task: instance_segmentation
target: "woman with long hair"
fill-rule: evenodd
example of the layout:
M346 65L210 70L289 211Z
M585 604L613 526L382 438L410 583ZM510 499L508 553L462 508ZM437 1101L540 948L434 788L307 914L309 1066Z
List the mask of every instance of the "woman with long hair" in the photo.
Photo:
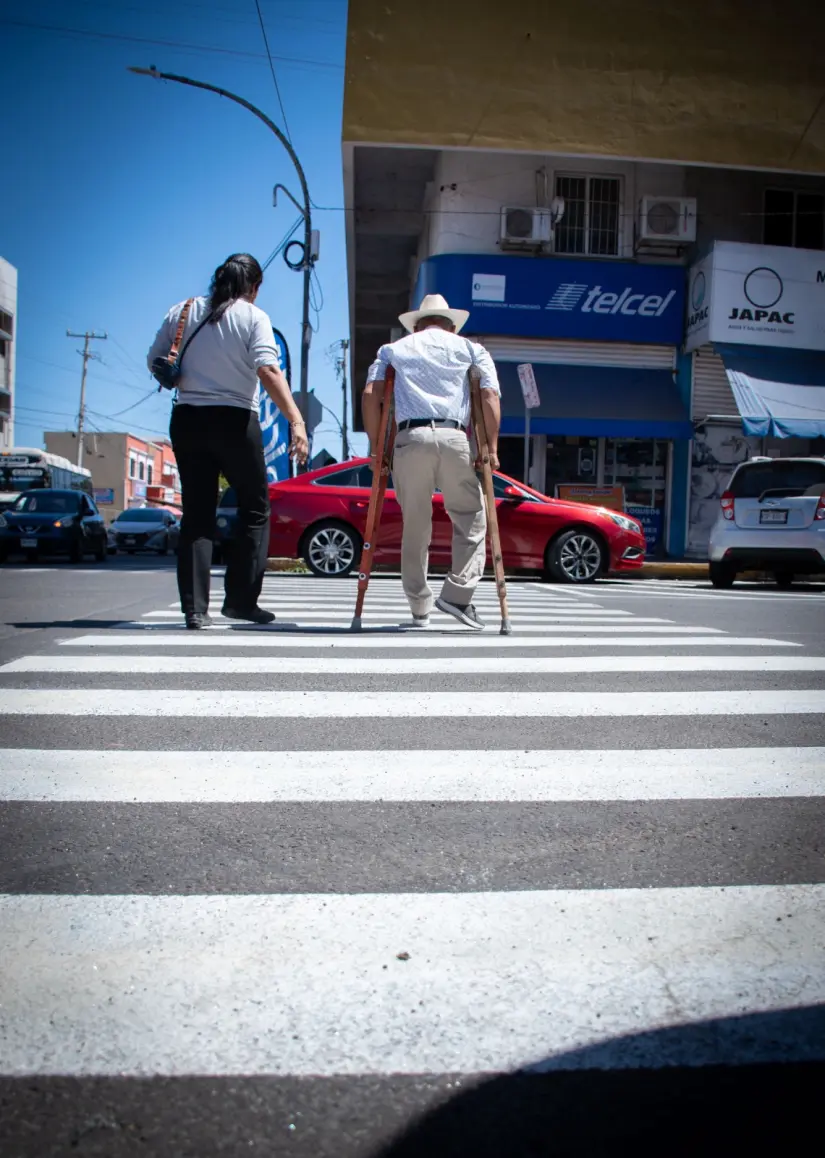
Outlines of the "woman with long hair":
M180 598L188 629L209 627L209 591L219 480L222 473L237 493L237 534L228 548L223 616L260 624L271 622L276 616L258 606L267 559L270 510L258 404L258 382L291 424L290 456L305 463L308 451L306 429L280 365L271 322L266 313L254 304L264 276L259 263L249 254L233 254L215 271L208 296L193 299L188 313L180 349L185 351L169 430L181 480L183 510L177 569ZM169 354L185 302L170 309L147 356L150 371L155 359Z

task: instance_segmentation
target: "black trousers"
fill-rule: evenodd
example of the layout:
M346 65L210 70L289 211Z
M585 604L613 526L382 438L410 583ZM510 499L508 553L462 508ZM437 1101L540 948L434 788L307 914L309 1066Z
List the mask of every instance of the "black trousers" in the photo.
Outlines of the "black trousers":
M181 606L184 613L207 613L209 605L210 578L220 473L236 491L238 512L236 534L228 545L225 584L226 603L236 610L254 608L260 596L268 551L270 510L260 422L257 412L230 406L195 406L177 403L173 410L169 431L181 480L183 510L177 570Z

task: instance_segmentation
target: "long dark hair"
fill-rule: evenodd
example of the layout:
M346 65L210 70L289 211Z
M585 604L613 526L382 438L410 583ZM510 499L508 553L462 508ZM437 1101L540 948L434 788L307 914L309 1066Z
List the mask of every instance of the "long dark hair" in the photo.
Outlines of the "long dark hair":
M263 279L263 272L257 260L249 254L242 253L230 255L215 271L211 282L209 294L209 308L212 313L210 324L217 323L231 304L251 293L259 287Z

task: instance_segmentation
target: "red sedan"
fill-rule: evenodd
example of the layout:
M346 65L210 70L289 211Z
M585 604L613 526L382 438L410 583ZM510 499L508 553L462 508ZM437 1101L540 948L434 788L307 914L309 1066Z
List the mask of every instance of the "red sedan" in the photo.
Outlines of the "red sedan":
M496 471L494 481L505 568L542 571L555 580L572 583L588 583L608 571L636 570L644 562L645 542L640 523L629 516L599 507L552 499ZM302 558L314 575L333 578L346 576L356 567L361 553L372 479L369 459L353 459L270 485L271 520L270 557ZM379 564L400 565L402 512L392 488L387 491L375 559ZM433 496L433 532L430 559L435 566L450 564L452 528L439 492Z

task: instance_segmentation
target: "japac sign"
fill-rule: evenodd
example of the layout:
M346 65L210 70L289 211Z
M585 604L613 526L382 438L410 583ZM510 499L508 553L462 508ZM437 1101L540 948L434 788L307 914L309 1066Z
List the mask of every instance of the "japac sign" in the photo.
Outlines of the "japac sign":
M814 350L825 350L825 252L772 246L754 246L740 243L716 242L707 256L691 268L689 276L685 349L689 351L708 342L719 342Z
M422 262L413 301L417 305L425 294L442 293L453 307L471 311L466 332L483 335L503 335L677 345L683 341L685 269L680 266L650 265L624 262L484 255L445 254L432 257Z

